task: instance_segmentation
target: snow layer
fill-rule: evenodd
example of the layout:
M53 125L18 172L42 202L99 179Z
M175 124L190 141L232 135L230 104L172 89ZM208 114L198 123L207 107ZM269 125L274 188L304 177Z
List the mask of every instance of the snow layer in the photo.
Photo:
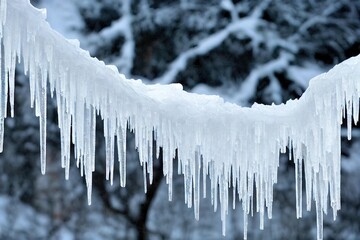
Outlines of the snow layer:
M87 180L89 205L91 203L92 173L95 169L95 135L96 115L100 114L104 122L104 134L106 145L106 176L113 182L115 144L117 146L121 187L126 185L126 135L128 127L136 133L136 145L144 171L145 191L147 181L152 182L153 153L163 155L163 172L169 187L169 200L172 196L173 160L178 161L178 173L184 175L186 205L194 207L195 217L199 218L200 193L206 194L206 176L210 178L212 202L215 210L220 207L224 232L229 203L229 194L235 194L241 202L244 213L244 239L246 235L248 214L258 211L260 215L260 228L264 228L264 215L272 216L273 186L277 181L279 154L288 151L295 165L297 217L302 217L302 189L305 184L307 210L311 210L311 201L315 201L317 216L318 240L323 238L323 213L327 214L329 202L333 210L334 220L340 207L340 150L341 125L343 117L347 118L348 136L350 140L352 119L357 123L359 115L360 82L359 77L359 56L347 60L327 72L312 79L307 90L299 100L289 101L285 104L268 106L256 104L249 109L225 102L220 97L186 93L180 84L160 85L145 85L139 80L127 80L115 67L106 65L79 47L78 41L66 39L52 29L46 21L46 11L33 8L27 0L0 0L1 69L0 100L0 150L2 151L4 127L4 119L7 115L8 99L10 104L10 115L14 113L14 82L16 61L22 62L30 82L31 104L40 120L41 170L44 175L46 167L46 112L47 92L56 97L58 108L58 121L61 132L61 163L65 171L65 177L69 178L70 154L71 144L74 144L74 152L78 167Z

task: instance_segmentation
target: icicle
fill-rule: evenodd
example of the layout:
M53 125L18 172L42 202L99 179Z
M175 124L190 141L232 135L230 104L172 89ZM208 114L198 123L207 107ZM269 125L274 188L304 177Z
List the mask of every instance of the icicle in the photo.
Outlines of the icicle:
M150 186L153 182L153 141L151 142L148 141L147 144L148 148L147 146L148 152L148 171L147 171L149 175L149 180Z
M195 153L195 162L193 178L194 194L194 211L195 219L198 220L199 220L199 214L200 196L200 175L201 157L198 150Z
M2 26L6 23L7 11L7 0L1 0L0 12L1 16L0 14L1 18L0 19L1 20L1 24ZM1 26L0 29L2 29Z
M4 48L1 40L0 42L0 75L1 79L0 88L0 152L4 151L3 150L4 129L4 119L6 114L6 110L7 102L6 104L7 94L6 90L7 88L7 76L6 78L7 73L5 68L4 55Z
M301 218L302 216L302 159L296 159L295 162L295 173L296 197L296 214L297 218Z
M143 173L144 187L144 192L147 193L147 180L146 167L146 163L144 162L142 167L143 169Z
M91 205L92 201L91 202L92 196L92 172L88 170L86 172L90 173L89 174L86 178L87 189L87 193L88 205ZM87 167L89 167L91 166L87 164Z
M243 212L244 219L243 222L244 226L243 229L244 233L243 237L244 235L244 240L248 239L247 238L247 234L248 222L248 213L245 209Z
M125 187L126 183L126 122L123 126L122 124L118 122L117 131L117 141L118 157L119 165L120 181L120 185L121 187Z
M206 198L206 183L207 179L206 178L208 174L208 168L207 163L206 161L202 161L203 166L202 171L203 169L203 198Z
M349 101L347 101L346 107L347 117L346 115L347 121L347 139L350 140L351 140L352 123L352 103L349 99Z
M105 139L106 151L106 179L108 180L110 179L111 186L113 184L113 180L114 162L114 134L112 130L112 123L109 117L108 118L105 122L104 127L105 134L104 132Z
M168 200L171 201L172 201L173 189L173 159L174 157L172 153L172 143L170 140L170 144L166 147L164 145L164 148L168 148L166 149L168 150L163 152L164 157L163 166L165 166L166 173L164 174L166 177L166 181L168 185ZM165 156L165 155L167 155L166 159ZM192 172L191 175L193 175Z
M315 174L314 185L314 191L316 206L317 225L317 239L323 239L323 211L321 201L321 197L322 199L321 193L320 180L319 173L317 173Z
M46 71L39 80L41 81L40 89L37 90L41 92L39 93L40 113L40 143L41 149L40 153L41 163L41 170L42 174L45 174L46 166L46 126L47 114L46 107L47 97L46 82L47 78Z
M172 199L173 169L174 157L178 162L178 173L184 175L185 201L189 208L194 206L195 219L199 219L201 173L203 184L203 195L206 196L206 180L209 175L211 201L215 210L220 207L223 234L225 234L230 194L237 195L244 211L244 238L247 238L248 215L256 210L260 216L260 228L264 228L264 216L267 208L268 218L272 217L273 186L277 181L277 171L279 164L279 152L284 153L289 149L289 157L295 164L296 200L297 217L302 217L302 177L304 173L307 211L311 209L311 202L315 201L317 215L318 239L323 237L323 214L328 212L328 197L335 216L340 207L340 169L341 165L340 126L343 117L347 117L348 139L351 137L352 120L356 125L359 117L360 82L357 75L360 62L360 56L347 60L328 72L312 79L308 89L299 100L289 101L285 104L268 106L256 104L250 108L243 108L224 102L221 98L185 93L180 85L146 85L139 81L129 81L114 68L90 57L89 53L79 49L78 43L65 39L51 29L44 19L44 12L31 7L28 1L18 0L0 0L0 152L3 148L4 120L7 114L8 98L12 117L14 113L15 75L16 58L23 61L25 73L29 76L30 94L30 104L40 118L41 172L45 174L46 162L46 119L47 83L52 96L55 91L58 105L58 119L61 135L61 165L65 170L65 179L69 178L71 142L74 144L74 155L81 174L86 178L88 201L91 205L92 174L95 169L96 129L96 114L100 113L104 124L104 134L106 145L106 177L113 183L115 136L118 154L120 181L122 187L126 186L126 143L127 127L135 133L135 140L143 170L145 192L148 182L153 182L153 152L157 158L163 153L163 172L169 185L169 199ZM229 192L230 184L234 190Z
M16 58L15 51L11 56L11 63L9 71L9 93L10 101L11 117L14 117L14 100L15 82L15 70Z
M359 111L360 107L359 104L359 100L358 96L360 95L358 92L357 94L353 95L352 104L353 102L353 116L354 124L357 125L359 118Z
M90 149L91 161L92 171L95 171L95 157L96 139L96 113L95 109L91 106L90 107L90 128L89 126L90 132ZM70 152L70 147L69 150Z

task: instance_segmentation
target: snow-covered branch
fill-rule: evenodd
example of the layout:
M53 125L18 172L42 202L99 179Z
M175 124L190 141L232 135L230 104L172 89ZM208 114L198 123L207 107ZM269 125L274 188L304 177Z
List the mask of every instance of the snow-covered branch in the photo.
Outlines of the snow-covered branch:
M211 51L218 47L232 34L240 34L248 37L256 42L260 38L258 35L257 29L261 23L261 21L259 18L259 12L261 12L264 7L262 3L259 7L260 9L256 8L250 16L238 19L238 18L233 17L233 21L224 28L218 31L199 41L199 43L195 47L191 48L186 51L182 52L176 59L171 62L167 70L164 74L155 80L162 84L169 84L173 82L179 73L187 67L188 61L196 57L208 54ZM224 1L225 6L230 4L231 1ZM232 13L233 16L236 13Z
M113 21L111 25L102 29L99 33L100 39L93 37L92 42L101 41L105 39L108 41L111 41L115 39L120 35L124 37L124 42L122 45L121 50L118 57L111 63L116 65L125 76L130 76L131 71L133 67L134 58L135 50L135 44L132 29L132 21L131 4L131 0L123 0L121 4L120 13L121 17L117 20Z
M270 76L284 69L289 66L289 62L294 59L292 55L283 51L278 58L266 63L256 67L253 69L240 87L238 94L237 93L238 98L233 101L243 103L245 106L253 95L254 97L258 84L259 80L268 76Z
M288 148L295 164L297 217L302 217L302 202L303 170L305 178L307 210L310 210L312 198L316 203L318 238L322 239L322 229L323 213L328 213L328 198L335 218L340 206L340 146L342 117L347 117L348 136L350 140L352 118L356 124L359 116L360 79L360 56L351 58L329 71L312 79L309 87L299 100L289 101L285 104L268 106L256 104L250 109L224 102L220 97L186 93L179 84L165 85L146 85L138 80L129 80L119 73L115 67L107 65L80 49L77 42L67 40L53 30L45 20L45 11L35 9L26 0L0 0L0 13L1 59L0 110L0 145L2 150L4 122L7 113L8 97L13 110L15 68L17 59L24 64L25 73L29 76L31 103L40 119L41 169L45 174L46 160L46 101L47 91L56 96L58 111L58 121L61 133L61 161L68 179L69 175L71 142L73 144L78 167L87 180L89 204L91 200L92 173L95 169L95 132L96 114L100 114L104 122L104 133L106 145L106 173L111 182L113 177L115 144L118 148L120 183L124 187L126 180L126 131L128 127L136 132L136 148L139 152L140 162L144 169L144 180L152 181L153 151L155 138L157 155L163 154L163 171L169 186L169 194L172 195L173 163L176 151L179 170L184 176L186 202L190 208L194 204L195 217L199 218L200 188L206 189L206 181L201 182L200 177L210 176L212 202L216 210L220 196L221 216L225 232L225 217L228 211L229 188L234 187L236 196L241 200L244 213L244 235L246 239L247 217L254 205L260 216L260 228L264 227L265 209L272 217L273 186L277 181L277 172L279 164L279 154ZM231 33L256 25L256 20L248 18L232 24L223 30L202 41L199 45L180 56L173 64L173 69L163 76L163 82L168 82L185 66L188 59L196 55L204 54L219 44ZM257 79L267 73L271 75L279 68L286 66L288 60L281 54L279 59L254 71L252 79Z
M320 14L307 19L298 27L298 31L294 34L290 36L287 40L291 42L298 41L300 36L306 33L310 28L315 26L317 24L326 23L330 22L329 21L328 17L341 7L343 6L343 2L338 2L340 3L333 4L324 9Z
M116 66L121 66L120 68L125 76L129 76L131 72L133 65L135 50L135 45L133 37L132 28L132 23L131 4L131 0L123 0L122 3L123 4L122 9L123 15L121 19L124 21L125 28L123 30L125 41L122 47L121 53L121 57L119 59L121 62Z

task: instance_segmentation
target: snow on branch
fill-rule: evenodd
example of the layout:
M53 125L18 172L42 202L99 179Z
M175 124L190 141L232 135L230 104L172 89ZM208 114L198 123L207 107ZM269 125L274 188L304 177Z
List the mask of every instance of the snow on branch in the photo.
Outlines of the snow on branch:
M122 17L119 19L113 22L110 26L105 28L101 30L99 34L103 39L112 40L116 38L120 32L124 37L124 43L121 49L121 53L113 63L114 64L119 67L122 72L125 76L128 76L133 66L135 47L132 30L132 26L131 4L131 0L122 0L121 13Z
M156 79L158 83L165 84L169 84L175 81L176 76L187 67L188 61L196 57L208 54L211 51L218 47L232 34L239 33L243 35L247 36L252 39L253 42L258 42L261 37L259 35L257 29L262 22L259 18L259 13L263 10L264 6L263 4L260 4L259 9L255 8L253 13L246 17L236 19L230 23L224 28L214 33L199 41L197 45L183 52L175 59L169 64L169 67L165 73L161 76Z
M340 164L341 154L340 143L342 118L347 117L348 136L350 140L352 119L356 124L359 116L360 79L360 56L351 58L336 66L331 70L312 79L309 87L299 100L289 101L285 104L268 106L256 104L249 109L225 102L219 97L186 93L179 84L163 85L146 85L138 80L128 80L113 67L106 65L79 48L78 41L67 40L53 30L45 20L45 11L33 8L27 0L0 0L1 69L0 100L0 150L3 150L4 119L7 115L8 97L13 117L16 60L23 62L25 73L29 76L31 104L40 120L41 172L46 173L46 113L47 91L56 97L58 109L58 121L61 132L61 163L65 171L65 177L69 179L70 150L73 143L78 168L86 177L89 205L91 201L92 174L95 169L95 135L96 115L100 114L104 122L104 133L106 145L106 177L113 182L115 144L117 146L121 187L126 185L126 139L127 127L135 131L136 145L144 171L144 180L152 182L153 151L163 154L163 171L169 186L169 198L172 194L173 160L178 160L178 172L184 175L185 199L188 206L194 205L195 217L199 219L200 190L206 190L206 176L210 177L211 197L215 210L219 203L224 232L226 215L228 211L229 190L240 199L244 213L244 239L246 235L248 214L255 208L260 214L260 228L264 227L265 209L270 219L272 215L273 186L277 181L279 154L288 151L295 164L297 217L302 217L302 189L305 184L307 209L310 210L312 199L316 204L318 239L323 239L323 213L327 214L329 199L334 218L340 207ZM237 25L231 25L230 32L241 27ZM201 43L197 51L204 51ZM156 140L156 150L152 144Z
M236 102L247 103L251 97L255 95L257 88L258 82L263 78L267 76L271 76L271 75L284 69L289 66L289 62L293 59L293 55L282 51L279 57L266 63L256 67L252 70L241 86L238 96L235 100Z

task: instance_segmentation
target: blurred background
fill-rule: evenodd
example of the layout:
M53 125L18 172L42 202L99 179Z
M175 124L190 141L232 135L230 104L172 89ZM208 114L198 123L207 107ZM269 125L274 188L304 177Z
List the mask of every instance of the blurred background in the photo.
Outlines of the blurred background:
M141 79L147 83L181 83L187 91L199 93L221 95L225 100L249 107L255 102L267 104L284 102L301 96L307 87L310 79L345 59L360 54L360 0L306 0L302 1L214 0L32 0L36 7L47 8L49 24L66 37L80 39L81 47L108 64L114 64L129 78ZM60 164L60 142L55 103L51 98L48 103L48 162L46 176L40 174L39 147L39 122L29 104L29 89L27 77L17 70L15 119L7 118L4 151L0 156L0 239L237 239L243 239L243 217L240 205L227 216L226 238L221 235L220 212L214 212L209 197L201 201L200 220L196 222L192 209L188 209L184 202L183 176L174 176L173 202L168 201L166 184L162 175L161 158L154 167L154 184L148 187L148 193L144 194L142 171L137 158L132 136L128 136L127 179L127 188L120 188L117 174L113 187L105 179L105 155L102 123L98 120L97 149L97 162L93 188L93 205L87 206L85 183L73 161L69 181L64 181L64 172ZM316 239L316 223L315 212L305 213L302 219L296 220L294 164L285 156L281 156L279 172L279 183L275 185L273 219L265 221L265 230L260 231L258 215L250 218L248 239ZM344 132L342 146L342 208L335 223L331 214L324 219L324 234L326 239L360 239L360 149L360 130L355 128L352 141L348 143Z

